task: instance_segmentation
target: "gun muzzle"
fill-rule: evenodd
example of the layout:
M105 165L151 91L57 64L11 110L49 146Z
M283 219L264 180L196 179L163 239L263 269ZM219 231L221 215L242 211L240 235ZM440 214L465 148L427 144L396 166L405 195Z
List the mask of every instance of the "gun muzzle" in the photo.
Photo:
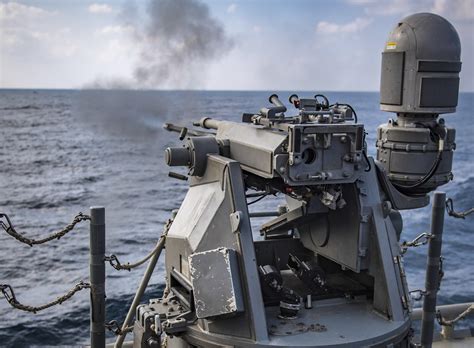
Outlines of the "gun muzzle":
M211 136L200 136L196 137L189 137L185 147L170 147L165 150L165 161L168 166L185 166L189 168L189 175L194 176L202 176L205 172L207 164L207 155L212 154L219 154L219 146L215 138Z
M189 149L185 147L169 147L165 149L165 161L168 166L189 166L189 165L191 161L191 155Z
M284 105L279 99L278 95L274 94L272 94L269 98L269 102L274 105L280 107L285 107Z
M286 112L287 110L286 106L281 102L276 94L272 94L269 98L269 102L276 106L274 106L269 108L263 108L260 110L260 114L267 118L275 118L278 114Z

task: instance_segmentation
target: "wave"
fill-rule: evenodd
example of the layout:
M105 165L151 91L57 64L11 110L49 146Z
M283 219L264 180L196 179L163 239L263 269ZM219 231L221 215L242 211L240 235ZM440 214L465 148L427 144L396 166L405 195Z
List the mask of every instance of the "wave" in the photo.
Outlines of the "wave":
M80 194L72 196L68 196L57 199L48 200L44 199L33 199L27 200L23 199L17 200L11 200L0 201L0 206L13 207L30 209L34 210L38 209L53 208L61 208L84 202L92 197L86 192Z
M40 110L41 108L41 107L33 105L26 105L22 106L12 106L1 108L0 109L1 110L29 110L31 109L36 110Z

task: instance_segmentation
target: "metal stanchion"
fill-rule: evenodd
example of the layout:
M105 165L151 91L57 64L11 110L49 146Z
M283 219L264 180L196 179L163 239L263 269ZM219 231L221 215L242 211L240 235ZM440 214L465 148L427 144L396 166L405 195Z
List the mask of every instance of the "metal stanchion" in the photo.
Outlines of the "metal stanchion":
M91 295L90 326L90 336L91 348L105 348L105 263L104 259L105 255L105 207L90 207L90 214L91 219L90 224L90 273Z
M165 236L163 235L160 239L157 246L157 251L150 260L148 264L147 268L143 276L132 303L130 307L125 320L122 326L122 334L117 337L114 347L117 348L121 348L126 336L127 332L127 328L131 323L135 314L137 306L138 306L147 287L150 279L152 275L160 256L161 252L165 245Z
M440 263L442 240L442 236L444 224L444 217L446 194L442 192L435 192L433 198L431 228L431 236L429 241L427 263L425 286L425 293L423 303L421 335L421 343L422 347L430 348L432 347L434 328L434 323L436 316L436 309L437 293L439 288L440 278Z

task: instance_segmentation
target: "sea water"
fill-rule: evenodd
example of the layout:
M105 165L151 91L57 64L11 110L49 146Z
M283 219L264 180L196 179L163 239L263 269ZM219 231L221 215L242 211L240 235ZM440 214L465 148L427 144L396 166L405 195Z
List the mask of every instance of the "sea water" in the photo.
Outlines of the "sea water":
M271 92L123 91L35 90L0 90L0 211L9 215L16 229L30 237L38 237L63 228L79 212L88 213L89 206L102 205L106 207L107 253L117 255L121 262L134 262L152 250L171 211L178 208L187 190L187 183L167 177L169 170L164 161L164 148L180 144L177 134L164 131L161 127L165 121L188 125L204 116L240 122L242 112L255 112L268 104L267 99ZM0 230L0 283L12 285L19 301L26 304L37 305L50 301L63 294L79 281L88 279L88 223L83 223L62 239L32 247L19 243ZM0 345L10 346L51 345L75 345L87 343L89 332L89 291L81 291L62 305L34 314L14 310L0 297ZM473 240L474 215L463 220L446 217L443 248L445 274L439 294L439 304L474 301ZM440 188L454 199L456 209L463 210L474 206L474 157L472 111L474 107L474 93L461 93L456 114L443 115L448 126L456 128L456 148L453 167L454 181ZM395 115L379 111L379 93L327 92L330 102L350 103L356 111L359 121L367 128L368 155L375 156L376 127ZM122 322L145 267L130 271L117 271L107 265L107 319ZM426 252L425 246L409 250L404 258L410 289L423 289ZM430 207L403 212L404 224L402 240L410 240L429 229ZM163 288L163 262L160 261L149 286L146 298L159 296ZM274 209L274 202L265 200L251 206L251 211ZM286 100L291 92L278 92L282 100ZM300 92L300 97L310 97L316 93ZM255 234L258 238L258 224L254 221Z

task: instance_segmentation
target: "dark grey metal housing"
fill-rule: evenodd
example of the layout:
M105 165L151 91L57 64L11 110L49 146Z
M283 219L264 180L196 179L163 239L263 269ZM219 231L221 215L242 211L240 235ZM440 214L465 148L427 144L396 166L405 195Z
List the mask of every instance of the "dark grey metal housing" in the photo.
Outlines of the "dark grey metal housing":
M454 27L443 17L429 13L419 13L407 17L400 21L389 36L382 54L382 63L380 97L381 110L400 113L427 113L438 114L455 112L458 98L461 47L459 37Z
M447 20L437 15L428 13L419 13L407 17L400 21L388 38L382 56L380 103L381 110L396 113L397 118L379 126L377 136L377 160L386 172L391 182L401 191L409 195L423 195L452 180L453 176L451 172L455 135L455 130L446 127L443 119L438 119L439 114L455 112L458 100L461 45L457 32Z
M318 94L308 99L292 95L289 100L299 110L296 116L286 116L287 108L275 94L268 99L274 106L262 108L257 114L243 114L242 123L204 118L193 125L212 131L192 130L183 148L166 149L167 165L188 167L189 189L169 228L166 240L166 289L162 298L138 307L134 329L135 347L159 347L163 344L168 348L223 347L383 347L408 348L413 342L411 332L411 301L402 260L403 254L400 242L403 224L399 210L419 208L430 203L426 193L450 180L455 132L438 119L439 113L454 111L457 101L459 62L459 38L450 24L441 17L429 14L419 14L405 18L391 35L384 52L381 95L383 110L397 112L397 119L379 127L377 163L367 155L364 126L358 122L355 110L348 104L330 104L326 97ZM427 285L429 306L424 309L424 343L429 346L436 298L431 276ZM281 194L286 204L280 208L276 200L274 212L250 212L257 200ZM255 216L272 218L260 226L260 240L253 231L250 219ZM430 275L440 271L439 253L430 253ZM167 129L186 134L187 128L167 125ZM437 217L433 222L433 234L443 229ZM442 203L438 194L435 206L438 213ZM435 36L441 49L432 43Z

